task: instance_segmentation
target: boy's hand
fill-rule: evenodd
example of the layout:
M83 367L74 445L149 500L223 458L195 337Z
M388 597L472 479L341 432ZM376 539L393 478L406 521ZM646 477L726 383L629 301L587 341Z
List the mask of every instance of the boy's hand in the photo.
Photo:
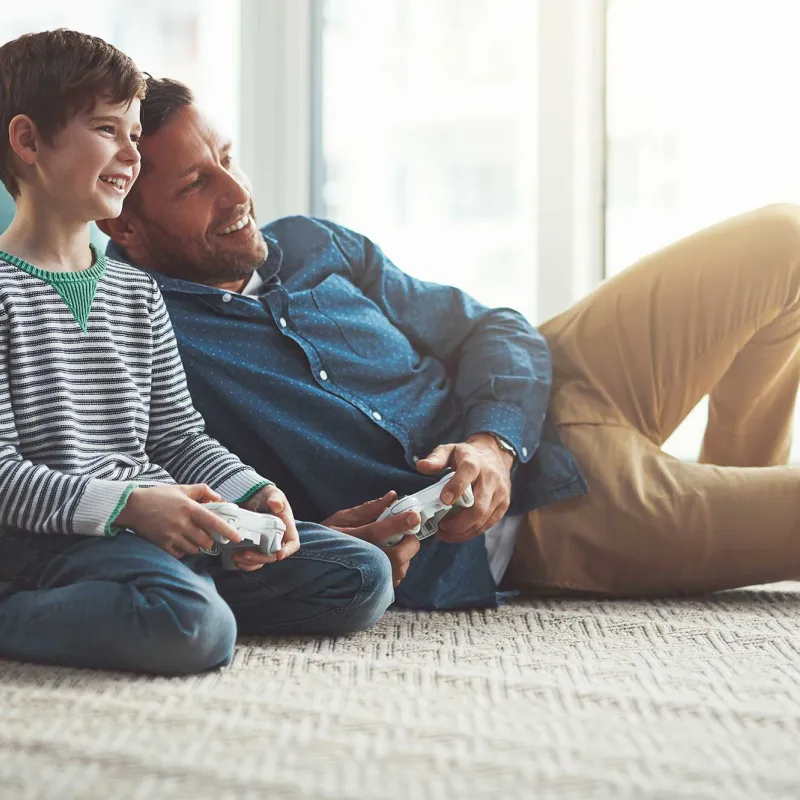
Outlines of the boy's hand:
M384 496L367 502L357 507L340 510L321 523L333 529L382 547L385 541L394 535L404 532L416 526L420 521L419 513L412 511L395 517L390 516L380 521L376 521L381 513L397 499L397 492L391 491ZM393 584L396 588L406 575L411 559L419 552L420 543L416 536L405 536L397 545L384 549L391 563L393 576Z
M240 551L234 554L233 560L237 567L245 571L251 571L267 564L287 558L299 550L300 546L299 536L291 507L283 492L274 485L270 485L263 488L239 506L248 510L263 513L270 513L282 520L286 526L281 549L273 555L268 555L255 551Z
M222 501L221 497L204 484L182 486L166 484L147 488L137 488L130 495L123 510L114 521L114 525L131 529L139 536L146 539L177 558L196 554L200 548L210 548L215 544L207 532L212 530L236 543L242 541L239 532L201 504L205 502Z

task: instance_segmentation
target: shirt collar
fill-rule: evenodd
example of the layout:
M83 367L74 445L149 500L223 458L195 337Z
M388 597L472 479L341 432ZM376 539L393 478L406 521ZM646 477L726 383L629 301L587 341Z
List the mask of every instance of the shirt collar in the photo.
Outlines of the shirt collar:
M109 241L106 250L106 257L129 264L152 276L162 291L198 294L216 294L225 291L210 286L182 279L171 278L159 272L155 269L134 264L129 258L125 250L113 241ZM283 258L283 254L277 241L262 229L261 233L267 244L268 250L267 258L260 267L256 270L263 283L259 290L259 294L280 285L279 271Z

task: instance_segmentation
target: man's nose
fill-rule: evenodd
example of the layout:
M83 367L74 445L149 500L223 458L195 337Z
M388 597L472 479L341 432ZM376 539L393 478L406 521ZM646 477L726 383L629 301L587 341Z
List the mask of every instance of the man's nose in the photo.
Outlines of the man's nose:
M236 176L226 170L221 175L221 182L222 190L220 194L220 200L224 205L233 207L243 205L250 202L250 194L247 186L236 178Z

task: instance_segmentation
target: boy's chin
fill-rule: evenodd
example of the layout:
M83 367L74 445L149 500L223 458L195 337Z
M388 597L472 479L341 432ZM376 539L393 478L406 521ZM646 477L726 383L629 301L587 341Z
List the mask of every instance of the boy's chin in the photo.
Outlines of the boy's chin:
M122 199L119 202L109 203L108 202L99 204L93 210L91 221L95 221L106 219L115 219L121 214L123 206Z

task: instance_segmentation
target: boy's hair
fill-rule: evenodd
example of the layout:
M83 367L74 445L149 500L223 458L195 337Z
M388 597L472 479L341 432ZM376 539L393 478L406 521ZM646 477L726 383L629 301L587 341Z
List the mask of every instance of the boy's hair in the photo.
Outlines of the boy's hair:
M99 38L67 29L27 34L0 46L0 179L13 197L19 197L19 184L13 170L13 157L9 137L9 124L17 114L26 114L34 121L43 140L50 145L55 137L77 113L93 108L98 98L105 97L113 104L131 103L135 98L144 99L146 92L146 81L132 60L116 48Z

